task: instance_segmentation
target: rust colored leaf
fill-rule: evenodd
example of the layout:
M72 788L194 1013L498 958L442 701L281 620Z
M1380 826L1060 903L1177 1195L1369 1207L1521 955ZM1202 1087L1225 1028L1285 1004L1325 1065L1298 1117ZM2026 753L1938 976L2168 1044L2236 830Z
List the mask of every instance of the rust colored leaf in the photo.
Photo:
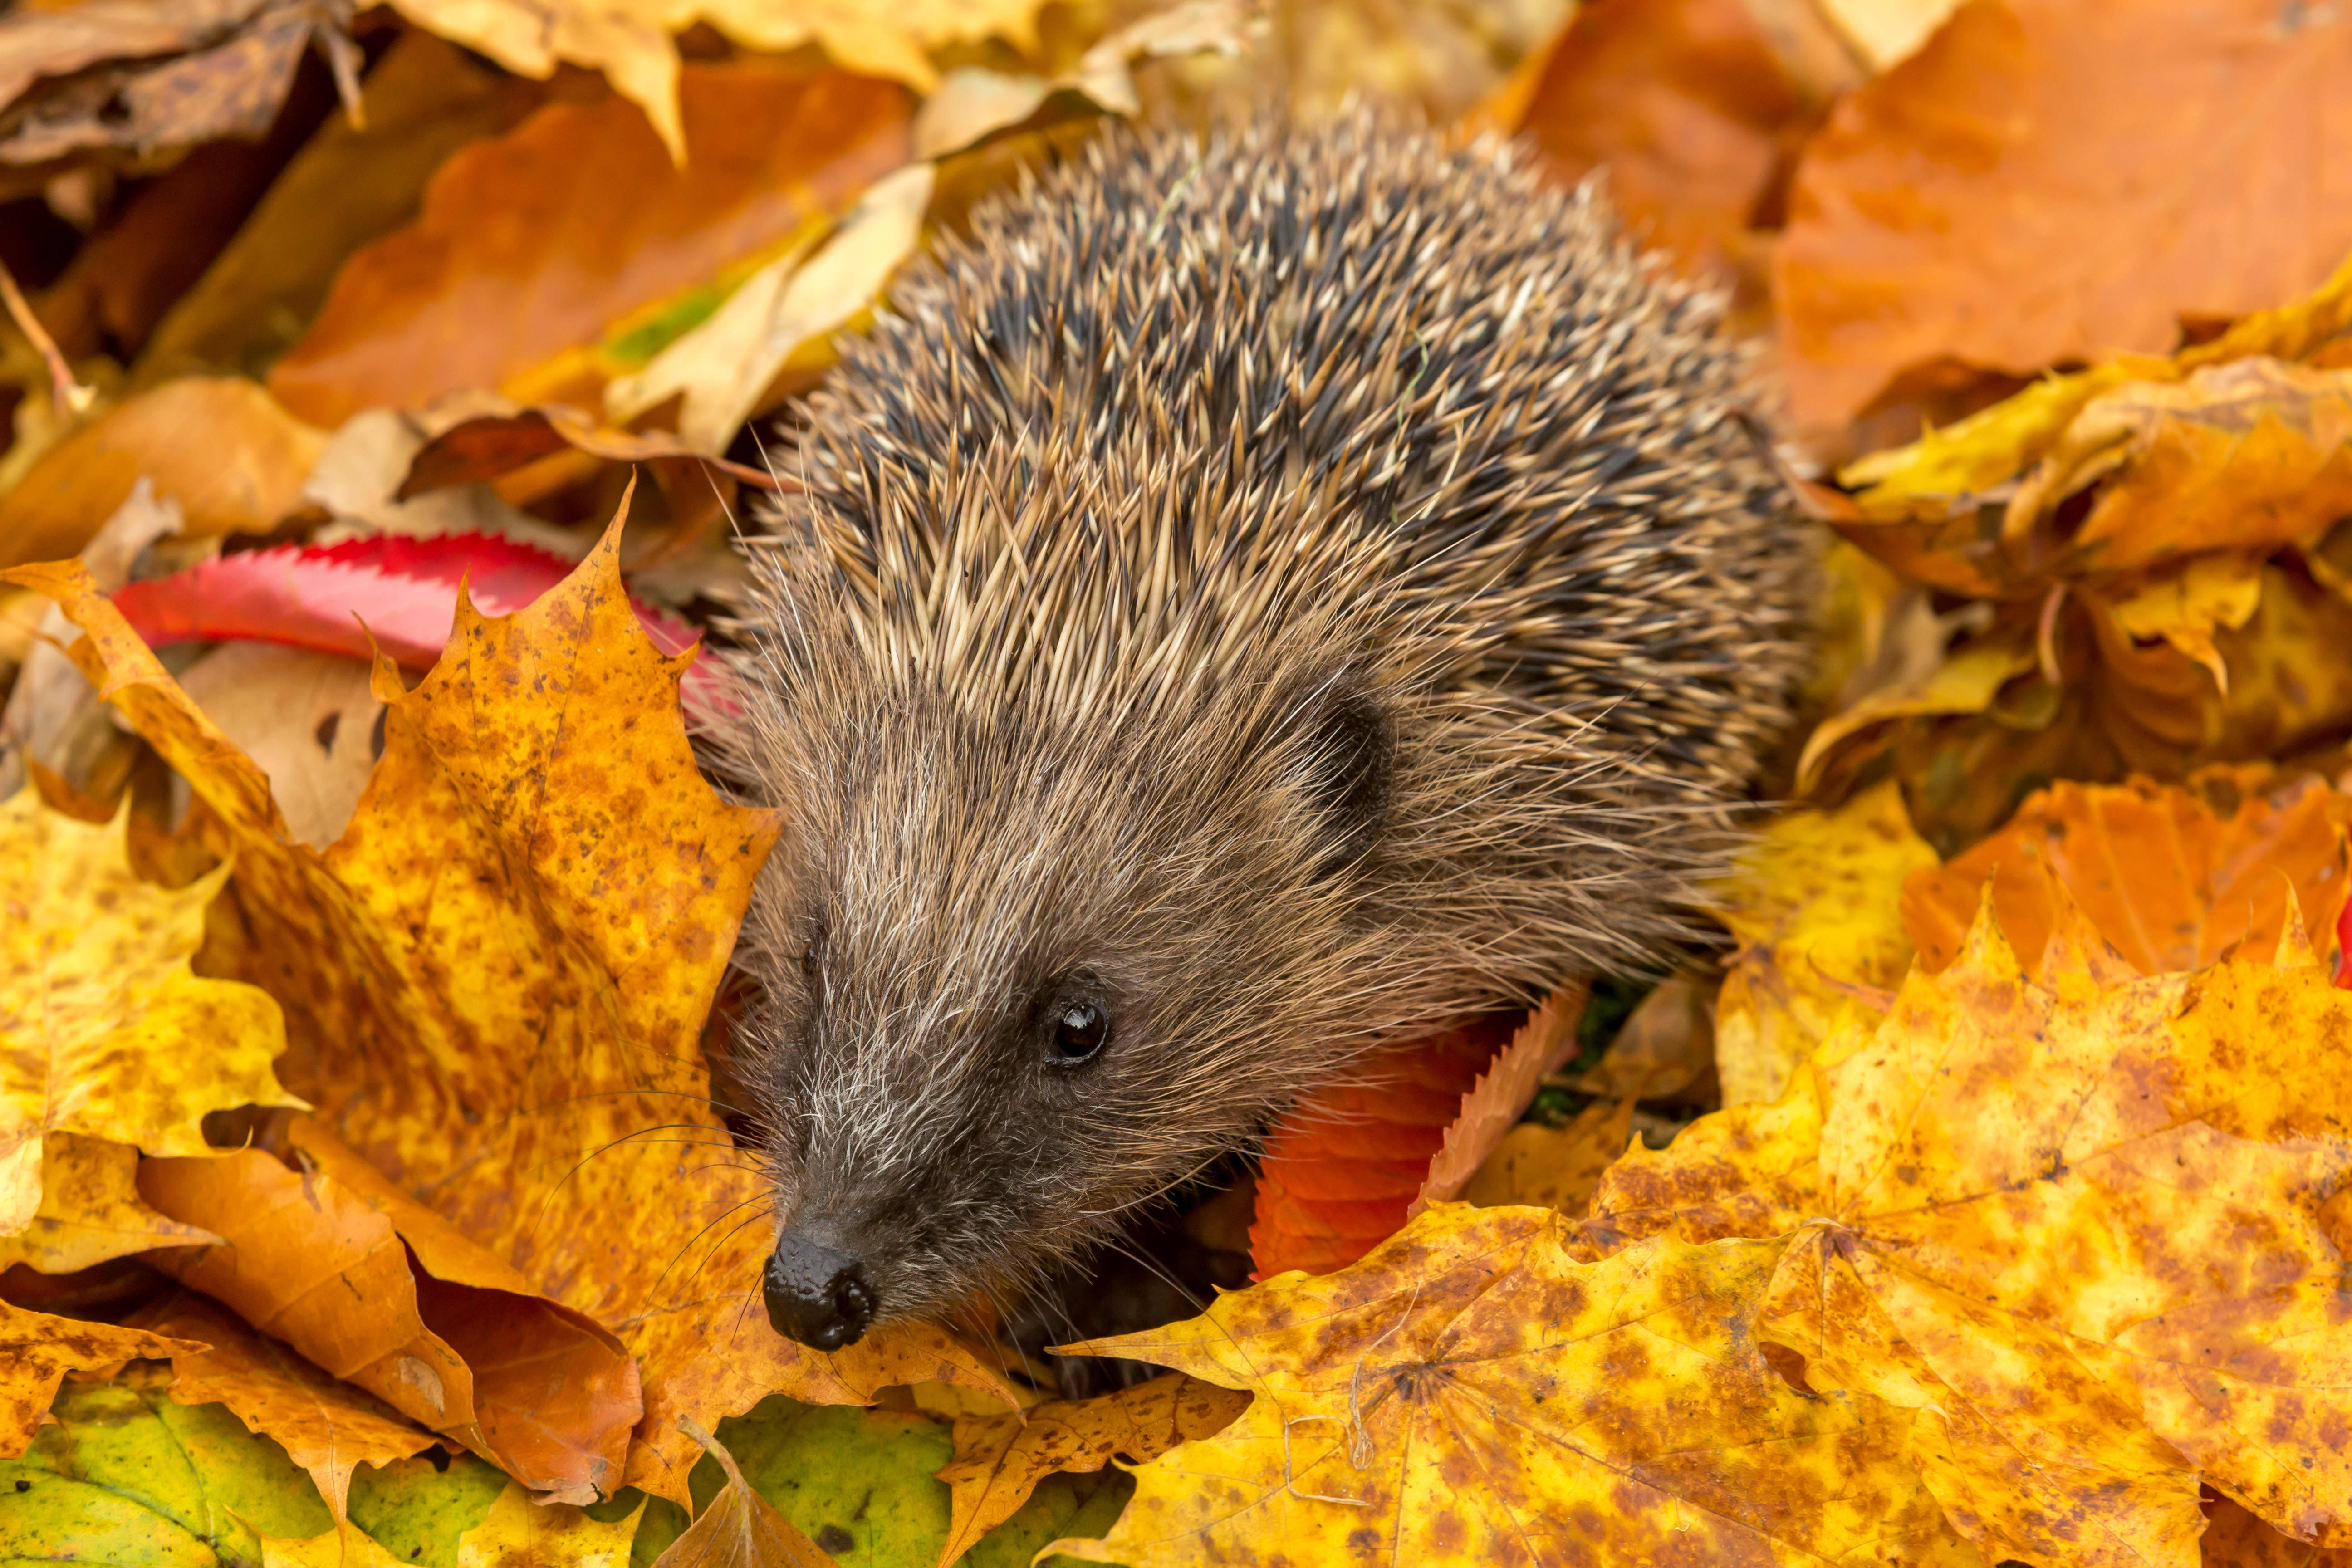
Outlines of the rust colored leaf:
M0 806L0 1237L26 1229L45 1204L44 1150L47 1136L69 1132L162 1154L199 1155L208 1152L201 1123L207 1113L248 1105L299 1105L280 1085L272 1064L287 1047L284 1026L274 1001L255 986L194 975L189 962L203 938L204 910L227 876L217 871L176 892L142 883L131 869L126 847L127 807L110 825L90 825L47 807L30 786Z
M653 1568L830 1568L833 1561L746 1481L730 1453L718 1438L690 1422L682 1424L687 1434L719 1462L727 1479L720 1491L656 1563Z
M204 1346L143 1331L29 1310L0 1299L0 1458L14 1458L26 1450L67 1373L107 1367L131 1358L162 1358L201 1352Z
M47 1274L66 1274L157 1248L195 1245L218 1240L211 1233L171 1220L140 1199L134 1180L140 1154L133 1146L55 1131L43 1140L40 1201L32 1219L20 1232L0 1237L0 1271L18 1263Z
M2179 787L2137 778L2117 787L2059 784L2029 798L2004 829L1941 868L1913 872L1903 886L1902 920L1926 969L1941 972L1959 955L1988 881L2000 926L2035 974L2042 949L2067 903L2080 909L2107 944L2143 974L2201 969L2231 952L2250 962L2268 962L2286 924L2291 894L2305 930L2332 933L2346 901L2345 828L2352 820L2352 802L2317 779L2281 780L2265 766L2207 771Z
M127 401L53 447L0 501L0 568L74 556L129 497L141 476L152 478L157 497L180 503L184 533L201 537L268 531L300 508L300 489L325 442L325 434L291 417L258 385L240 379L192 377L171 383Z
M1783 159L1809 126L1811 114L1771 53L1742 0L1601 0L1580 6L1549 54L1517 119L1502 129L1527 136L1562 178L1574 181L1595 170L1605 172L1610 195L1635 232L1691 267L1723 267L1744 253L1743 241Z
M2198 1562L2200 1482L2221 1489L2289 1533L2331 1544L2352 1537L2352 1458L2340 1436L2340 1390L2352 1376L2352 1302L2324 1207L2352 1168L2341 1040L2352 1037L2352 996L2333 988L2292 921L2273 968L2230 959L2200 975L2136 976L2076 910L2062 902L2036 980L2027 979L1986 900L1959 958L1938 976L1915 969L1883 1023L1848 1022L1773 1107L1747 1107L1700 1121L1659 1154L1635 1150L1605 1177L1587 1232L1603 1250L1662 1230L1689 1240L1797 1233L1775 1272L1759 1332L1801 1357L1810 1387L1864 1393L1922 1415L1906 1452L1958 1529L1994 1558L2187 1566Z
M1577 1028L1590 991L1589 981L1573 980L1552 995L1530 1016L1462 1099L1459 1110L1405 1215L1409 1220L1433 1203L1454 1199L1529 1106L1543 1077L1577 1054Z
M198 1296L182 1291L140 1317L139 1327L211 1348L173 1356L170 1398L183 1405L224 1404L251 1430L275 1439L310 1477L341 1523L352 1472L358 1465L378 1466L421 1452L435 1442L433 1434L400 1419L394 1411L359 1389L330 1376L282 1342L262 1334Z
M2284 26L2270 0L2169 0L2120 10L2047 0L1969 0L1915 55L1843 100L1805 151L1790 195L1790 221L1774 258L1773 282L1792 412L1802 425L1843 424L1906 372L1955 363L2021 375L2121 351L2168 353L2183 315L2231 318L2289 300L2325 279L2352 246L2352 36L2333 23Z
M1233 1425L1136 1468L1137 1492L1108 1537L1053 1549L1141 1568L1213 1561L1530 1564L1584 1560L1623 1563L1891 1562L1981 1568L1982 1560L1951 1533L1924 1487L1885 1458L1919 1417L1855 1394L1803 1395L1767 1363L1753 1335L1761 1293L1787 1244L1776 1240L1694 1247L1663 1237L1589 1265L1571 1259L1561 1217L1540 1210L1442 1205L1339 1274L1287 1277L1221 1298L1203 1318L1082 1348L1158 1363L1256 1395Z
M898 87L833 71L797 72L761 64L689 68L681 82L691 163L679 169L630 103L551 104L509 133L459 151L432 178L416 222L360 250L344 267L310 331L271 373L271 391L300 416L331 426L368 406L419 407L454 391L490 387L525 403L587 403L615 369L633 368L722 296L726 269L825 221L867 183L906 159L908 100ZM636 321L629 314L656 305L672 320ZM613 359L597 357L611 328Z
M1017 1512L1043 1478L1055 1473L1099 1470L1115 1458L1129 1466L1152 1460L1181 1444L1211 1436L1230 1424L1250 1402L1251 1395L1171 1372L1129 1388L1085 1400L1049 1400L1024 1412L960 1419L954 1426L955 1458L937 1474L950 1489L951 1525L936 1568L948 1568L985 1533Z
M1297 1268L1323 1272L1351 1262L1401 1226L1468 1093L1504 1042L1513 1019L1488 1020L1427 1040L1404 1042L1374 1054L1339 1082L1300 1099L1268 1134L1258 1182L1250 1245L1257 1279Z
M158 1265L188 1285L223 1300L259 1330L288 1342L332 1377L351 1381L418 1423L462 1442L530 1487L579 1501L618 1491L631 1431L643 1411L637 1369L615 1340L586 1317L532 1293L520 1274L398 1192L313 1126L296 1132L299 1171L255 1148L210 1161L151 1161L141 1170L142 1193L161 1210L222 1235L226 1244L157 1256Z
M1729 963L1717 1006L1716 1058L1726 1105L1776 1100L1797 1063L1808 1056L1850 1003L1867 1000L1899 982L1912 954L1897 908L1904 876L1936 865L1934 852L1913 832L1899 788L1890 783L1862 795L1835 812L1797 811L1785 814L1760 835L1734 877L1713 893L1714 910L1741 944Z

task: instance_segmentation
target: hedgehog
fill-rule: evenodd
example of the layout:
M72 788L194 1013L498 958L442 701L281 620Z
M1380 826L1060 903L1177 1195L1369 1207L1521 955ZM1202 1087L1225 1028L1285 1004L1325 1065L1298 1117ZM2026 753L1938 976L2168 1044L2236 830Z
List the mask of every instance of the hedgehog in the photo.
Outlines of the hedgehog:
M1750 360L1724 331L1722 301L1639 251L1598 189L1548 183L1523 150L1357 114L1317 128L1111 129L988 204L915 265L780 438L786 493L761 530L740 773L787 824L747 918L738 958L758 994L741 1086L772 1183L777 1232L761 1288L779 1332L830 1351L887 1321L1018 1305L1160 1194L1254 1142L1298 1095L1381 1044L1538 1000L1573 974L1654 964L1694 935L1693 897L1738 844L1743 803L1790 709L1814 552L1747 405Z

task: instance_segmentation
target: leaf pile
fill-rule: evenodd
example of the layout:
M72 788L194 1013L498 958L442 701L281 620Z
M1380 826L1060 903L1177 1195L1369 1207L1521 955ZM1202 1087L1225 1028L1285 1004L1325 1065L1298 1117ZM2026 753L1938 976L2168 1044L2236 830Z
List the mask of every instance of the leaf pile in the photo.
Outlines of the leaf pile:
M2352 905L2352 22L2335 5L2067 0L1120 0L1081 5L582 0L64 0L0 12L0 1560L249 1565L1024 1565L1035 1561L2240 1565L2352 1562L2352 992L2339 988ZM726 965L777 822L706 783L692 736L735 710L719 659L751 601L730 521L777 488L761 423L822 382L909 257L1108 117L1207 116L1276 98L1311 117L1363 94L1522 144L1549 179L1599 178L1663 264L1718 287L1758 358L1791 491L1825 526L1818 660L1750 848L1706 901L1726 940L1664 977L1576 976L1541 1007L1385 1047L1269 1130L1260 1161L1174 1219L1225 1284L1185 1321L1045 1353L982 1326L890 1325L831 1355L779 1338L758 1302L769 1197L729 1097L739 1004Z

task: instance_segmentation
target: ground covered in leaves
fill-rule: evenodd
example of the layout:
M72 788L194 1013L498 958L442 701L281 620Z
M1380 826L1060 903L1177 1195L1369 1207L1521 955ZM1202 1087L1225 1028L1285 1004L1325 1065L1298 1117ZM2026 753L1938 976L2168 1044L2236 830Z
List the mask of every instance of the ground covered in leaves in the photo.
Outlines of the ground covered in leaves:
M54 0L0 11L0 1562L285 1565L1363 1563L2352 1564L2352 14L2276 0L1685 0L877 4ZM1524 143L1551 178L1599 176L1662 261L1724 289L1790 487L1827 541L1817 665L1750 853L1710 899L1726 940L1666 977L1590 976L1536 1011L1394 1047L1273 1130L1255 1172L1187 1202L1184 1243L1253 1282L1164 1327L1086 1346L1158 1374L1081 1399L989 1322L888 1327L832 1355L777 1337L757 1302L765 1200L727 1103L735 928L779 824L712 791L688 736L730 700L716 660L747 600L729 521L776 484L758 432L822 378L910 254L1103 117L1210 115L1274 96L1310 118L1356 94Z

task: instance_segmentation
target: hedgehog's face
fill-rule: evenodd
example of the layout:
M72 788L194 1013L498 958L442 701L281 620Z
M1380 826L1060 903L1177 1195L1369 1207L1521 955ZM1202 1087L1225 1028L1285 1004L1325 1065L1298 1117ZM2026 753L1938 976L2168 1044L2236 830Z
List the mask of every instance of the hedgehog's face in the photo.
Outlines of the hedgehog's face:
M781 1230L765 1284L772 1321L791 1338L830 1350L883 1320L943 1313L993 1293L1001 1308L1115 1226L1120 1215L1251 1136L1346 1039L1352 988L1366 983L1354 892L1385 805L1389 733L1370 697L1325 682L1289 702L1237 698L1148 747L1134 738L1011 722L990 726L919 704L877 715L803 774L778 866L769 1011L755 1089L770 1134Z

